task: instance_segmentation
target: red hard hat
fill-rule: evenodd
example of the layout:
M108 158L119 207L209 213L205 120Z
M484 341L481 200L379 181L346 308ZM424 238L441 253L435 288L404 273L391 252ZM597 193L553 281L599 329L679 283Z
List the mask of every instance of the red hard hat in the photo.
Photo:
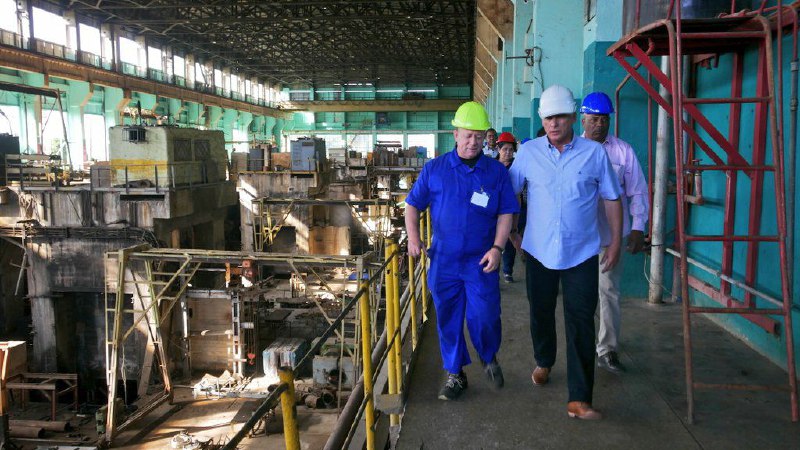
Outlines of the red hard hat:
M516 145L516 140L514 136L509 132L505 132L501 133L497 140L497 144L506 143L511 143Z

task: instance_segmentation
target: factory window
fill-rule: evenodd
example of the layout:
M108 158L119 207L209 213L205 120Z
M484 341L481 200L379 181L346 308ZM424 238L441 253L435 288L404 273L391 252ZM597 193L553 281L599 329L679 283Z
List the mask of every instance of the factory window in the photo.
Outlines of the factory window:
M401 147L404 146L404 140L402 134L377 134L377 141L383 143L399 143Z
M205 161L211 159L209 140L194 140L194 161Z
M373 150L373 144L372 135L368 134L361 134L357 135L353 135L345 136L351 150L356 151L360 153L364 156Z
M431 158L435 157L435 146L436 138L434 134L407 134L407 143L408 147L417 146L425 147L427 152L427 157Z
M131 64L135 65L139 65L139 44L132 40L120 36L119 41L120 57L120 61Z
M173 58L173 72L175 76L186 78L186 74L185 59L180 56L176 55Z
M199 64L200 63L195 63L195 78L196 82L204 84L209 84L208 82L208 78L206 75L205 67Z
M0 0L0 28L14 32L18 32L17 21L16 2L13 0Z
M35 7L33 9L34 31L34 35L37 39L41 39L50 42L61 45L67 45L67 29L66 22L63 17Z
M91 53L98 56L102 54L102 43L100 31L98 28L83 24L79 24L80 31L81 51Z
M147 50L148 54L148 68L163 70L163 63L162 59L163 57L163 53L161 49L153 47L148 46Z
M325 141L326 145L326 149L339 148L345 148L346 146L345 141L342 135L336 134L331 134L327 135L323 135L319 136Z
M43 112L42 135L43 149L45 154L61 154L62 146L65 147L64 124L68 122L67 113L63 113L63 117L59 119L59 113L50 106L47 106L48 110ZM62 124L62 118L64 122Z
M249 147L248 133L245 131L233 128L232 133L233 141L233 147L234 151L245 153L248 151Z
M230 91L235 92L241 92L239 84L240 84L240 80L238 76L235 74L231 74L230 77Z
M226 85L223 73L220 69L214 69L213 72L213 78L214 86L220 88L226 87L229 90L229 84L226 86Z
M101 161L108 160L106 141L106 129L104 116L95 114L84 114L84 132L87 149L87 153L90 159Z
M187 139L173 139L173 156L175 162L181 162L192 161L191 141Z
M6 133L19 136L21 127L19 112L19 107L11 105L0 105L0 134Z

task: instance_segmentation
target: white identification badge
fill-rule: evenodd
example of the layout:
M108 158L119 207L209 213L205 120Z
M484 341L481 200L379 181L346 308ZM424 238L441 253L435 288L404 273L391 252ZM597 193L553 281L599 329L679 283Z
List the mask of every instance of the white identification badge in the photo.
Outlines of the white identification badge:
M488 206L489 196L484 192L473 192L471 199L471 203L484 208Z

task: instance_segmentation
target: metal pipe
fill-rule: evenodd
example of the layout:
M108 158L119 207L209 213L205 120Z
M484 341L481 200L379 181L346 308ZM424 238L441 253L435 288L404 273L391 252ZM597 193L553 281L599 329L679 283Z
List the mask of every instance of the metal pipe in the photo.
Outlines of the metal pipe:
M662 303L664 272L665 228L667 204L667 198L669 143L669 113L662 108L658 108L657 134L654 176L653 185L653 196L650 267L650 278L648 298L648 304L658 304ZM661 63L661 69L668 77L670 72L669 57L663 56ZM662 85L659 89L659 94L669 102L669 91Z
M793 11L794 18L793 33L793 45L791 67L790 102L790 124L788 158L787 164L789 173L788 178L787 209L787 253L788 269L790 289L790 295L794 298L794 251L795 229L796 159L797 116L798 104L798 46L797 42L798 30L798 21L797 12Z
M725 281L745 291L761 298L771 303L780 307L783 307L783 302L780 300L767 294L753 288L740 281L734 279L726 275L720 271L714 269L706 265L691 257L687 257L686 262L704 271L717 277L721 280ZM681 255L673 249L666 249L666 252L679 259L681 258Z

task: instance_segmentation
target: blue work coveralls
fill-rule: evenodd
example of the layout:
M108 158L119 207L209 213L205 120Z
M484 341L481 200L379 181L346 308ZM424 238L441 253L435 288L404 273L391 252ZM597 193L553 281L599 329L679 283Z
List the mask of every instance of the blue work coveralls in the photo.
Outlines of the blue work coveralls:
M482 154L473 168L468 167L453 150L425 164L405 202L421 211L430 206L433 231L433 241L429 250L430 266L428 273L428 285L431 291L437 315L437 323L444 369L451 373L459 373L463 367L471 362L463 333L465 316L471 340L481 359L487 363L492 361L500 346L501 336L499 272L484 273L480 261L484 254L493 247L498 215L518 213L519 207L505 167L496 160Z

